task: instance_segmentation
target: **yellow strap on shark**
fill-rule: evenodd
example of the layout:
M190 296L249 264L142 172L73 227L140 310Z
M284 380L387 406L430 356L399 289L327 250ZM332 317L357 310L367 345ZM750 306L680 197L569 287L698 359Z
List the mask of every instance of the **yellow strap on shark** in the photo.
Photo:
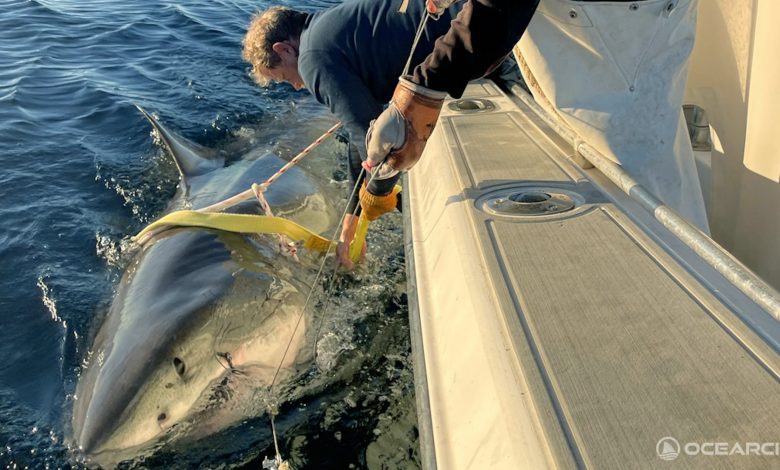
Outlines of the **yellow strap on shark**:
M318 251L326 251L331 247L335 247L335 242L323 237L300 225L289 220L277 217L243 214L221 213L190 211L176 211L165 216L149 225L134 237L132 241L143 241L148 235L165 226L200 227L239 233L283 234L296 241L303 241L303 246L308 249Z
M354 263L359 260L365 241L370 222L385 213L393 210L397 204L397 198L403 188L399 185L395 185L387 200L393 202L389 205L385 202L380 202L380 205L384 204L386 207L380 208L380 211L372 216L374 218L369 218L366 210L363 210L359 218L354 238L349 247L349 254L350 258ZM364 185L361 189L360 196L362 204L366 196L370 194L366 190ZM372 198L376 198L376 196L368 196Z
M366 218L365 213L361 213L353 240L350 244L349 249L349 258L356 264L360 258L365 241L370 221Z

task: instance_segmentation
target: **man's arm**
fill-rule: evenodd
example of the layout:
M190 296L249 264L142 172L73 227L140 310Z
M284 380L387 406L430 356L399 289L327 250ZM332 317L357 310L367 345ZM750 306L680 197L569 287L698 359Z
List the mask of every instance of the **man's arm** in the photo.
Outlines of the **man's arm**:
M468 81L487 74L503 60L520 38L530 22L539 0L467 0L463 9L452 22L449 31L437 40L433 51L414 71L412 77L401 77L389 107L374 122L369 132L367 144L368 158L366 165L374 171L387 171L387 167L400 171L410 169L419 159L436 123L444 98L445 92L456 98L461 97Z
M357 149L361 160L365 160L366 156L365 137L370 121L382 111L382 104L377 102L366 86L341 56L330 51L318 51L314 50L300 55L298 64L300 73L308 89L320 103L325 104L342 123L349 134L350 143ZM347 214L344 219L336 253L339 262L348 269L352 269L353 265L348 253L349 245L354 237L359 217L354 215L358 202L358 192L354 196L348 201ZM357 184L356 177L361 171L360 162L350 157L348 161L351 187Z
M451 25L447 33L436 41L434 49L424 62L415 68L411 81L429 89L446 92L456 98L460 97L469 81L485 75L498 65L511 51L527 27L536 9L539 0L468 0Z

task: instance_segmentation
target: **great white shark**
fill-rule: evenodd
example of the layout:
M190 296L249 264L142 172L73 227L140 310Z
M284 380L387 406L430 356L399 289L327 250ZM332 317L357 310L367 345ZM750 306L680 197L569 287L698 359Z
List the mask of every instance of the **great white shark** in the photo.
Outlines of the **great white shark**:
M143 247L125 271L108 312L97 332L76 388L72 420L73 440L80 453L98 464L107 465L131 458L171 435L183 435L189 427L199 433L214 432L236 423L249 410L262 411L260 403L237 405L224 397L236 398L232 387L250 388L256 392L268 387L281 364L280 380L291 377L305 368L312 351L311 314L301 315L312 279L312 270L278 252L276 237L252 237L205 229L180 228L161 233ZM263 181L286 162L271 154L226 165L219 153L199 146L164 128L154 117L142 110L182 174L177 191L167 210L203 208L248 188L253 183ZM292 168L264 193L272 209L318 232L335 225L334 215L314 181L300 169ZM233 207L232 212L259 213L260 207L255 200ZM257 401L258 393L245 395ZM208 417L199 425L198 416Z

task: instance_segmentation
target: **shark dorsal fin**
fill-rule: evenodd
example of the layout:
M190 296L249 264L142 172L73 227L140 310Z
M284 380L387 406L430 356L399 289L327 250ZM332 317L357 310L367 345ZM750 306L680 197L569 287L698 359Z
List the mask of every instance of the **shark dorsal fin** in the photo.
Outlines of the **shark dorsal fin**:
M156 130L165 146L172 156L178 168L183 180L209 172L224 166L224 158L217 155L215 151L201 146L167 129L153 116L139 106L136 106L149 121Z

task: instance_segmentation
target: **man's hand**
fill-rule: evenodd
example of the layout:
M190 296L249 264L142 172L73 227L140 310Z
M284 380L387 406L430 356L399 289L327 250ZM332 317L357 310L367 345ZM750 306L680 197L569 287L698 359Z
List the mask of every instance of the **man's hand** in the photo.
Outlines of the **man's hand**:
M350 271L354 268L354 264L350 258L349 253L350 244L354 238L358 223L359 217L351 214L347 214L344 219L342 226L342 231L337 245L336 254L337 259L340 264ZM367 244L364 242L361 254L361 258L365 256Z
M389 105L380 115L377 119L371 121L369 129L366 136L367 160L363 162L363 168L372 175L374 169L382 164L385 160L388 154L399 149L403 146L406 139L406 133L407 121L392 101Z
M370 170L378 166L380 172L389 172L381 167L388 165L393 171L406 171L419 160L426 143L436 124L446 93L428 89L412 82L401 76L390 104L370 126L366 139L368 158L364 167Z

